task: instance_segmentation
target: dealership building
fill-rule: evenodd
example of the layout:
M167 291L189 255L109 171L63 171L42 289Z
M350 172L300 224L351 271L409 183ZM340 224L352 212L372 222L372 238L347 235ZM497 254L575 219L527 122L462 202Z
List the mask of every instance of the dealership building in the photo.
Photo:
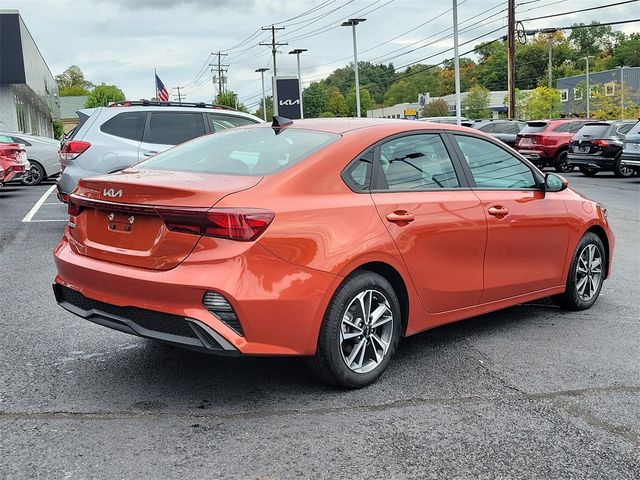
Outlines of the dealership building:
M14 10L0 10L0 131L17 132L53 137L53 120L59 117L59 105L58 88L53 76L18 11Z

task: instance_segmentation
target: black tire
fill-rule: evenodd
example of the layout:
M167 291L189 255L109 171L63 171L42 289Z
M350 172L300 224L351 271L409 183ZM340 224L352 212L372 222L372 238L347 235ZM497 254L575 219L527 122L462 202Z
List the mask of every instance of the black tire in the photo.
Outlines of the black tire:
M598 171L599 170L586 167L579 167L580 172L586 176L591 177L595 176L598 172Z
M392 286L383 276L370 271L363 270L355 272L344 280L334 294L329 304L320 330L316 354L308 359L309 366L313 374L323 382L336 386L353 389L366 386L374 382L381 376L388 366L396 350L401 333L402 324L400 304L397 296ZM388 346L379 363L368 372L356 372L348 366L343 347L347 340L341 341L341 334L343 326L343 319L348 313L348 308L356 301L358 294L368 291L374 291L387 301L392 317L391 326L387 327L388 339ZM371 350L365 338L363 349L366 355L368 347L370 353L375 353L376 349ZM358 338L354 338L353 343L358 342ZM359 319L353 318L354 324ZM372 335L377 331L371 329ZM371 339L371 346L375 343Z
M558 152L555 158L554 163L554 167L557 172L562 173L566 173L570 172L574 170L574 165L568 164L567 161L567 157L568 153L567 150L563 150Z
M21 182L23 185L34 186L39 184L46 179L46 173L43 167L39 163L31 160L31 170L22 178Z
M570 310L583 310L591 307L596 301L600 293L606 275L607 261L606 252L600 237L591 232L587 232L578 243L568 274L565 293L551 297L555 303L561 307ZM583 298L579 292L579 281L585 277L578 272L580 257L583 252L590 246L596 247L601 260L600 276L597 287L591 297L587 299ZM591 266L588 273L592 272Z
M621 154L619 154L615 160L613 171L615 176L621 178L627 178L631 177L636 174L635 169L621 164Z

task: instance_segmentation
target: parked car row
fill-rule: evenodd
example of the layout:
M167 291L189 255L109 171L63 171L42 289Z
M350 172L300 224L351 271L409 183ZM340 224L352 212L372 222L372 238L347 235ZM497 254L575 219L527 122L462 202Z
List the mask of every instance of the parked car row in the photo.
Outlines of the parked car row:
M25 185L36 185L47 179L55 176L59 174L61 170L59 156L59 141L50 138L19 133L0 132L0 138L4 138L6 142L23 145L25 149L27 159L29 164L23 174L13 180L19 180Z

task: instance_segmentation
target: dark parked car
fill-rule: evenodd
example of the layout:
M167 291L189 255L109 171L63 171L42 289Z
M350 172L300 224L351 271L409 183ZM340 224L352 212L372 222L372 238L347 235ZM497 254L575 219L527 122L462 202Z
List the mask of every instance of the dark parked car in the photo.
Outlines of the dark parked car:
M510 146L515 147L517 134L528 124L523 121L504 119L487 119L485 120L477 120L470 125L471 127L489 134Z
M634 169L621 164L622 149L625 136L636 122L632 120L618 120L620 121L594 122L585 124L576 134L573 138L567 158L569 165L577 166L584 175L592 176L601 171L613 171L617 177L629 177L635 173Z
M572 138L585 124L594 121L586 119L553 119L528 122L526 127L521 130L517 136L516 145L516 150L522 155L541 169L548 166L553 166L559 172L569 172L575 168L567 163L567 154Z
M640 122L637 122L633 128L628 132L624 140L622 156L621 157L621 164L627 167L633 168L636 172L640 173Z

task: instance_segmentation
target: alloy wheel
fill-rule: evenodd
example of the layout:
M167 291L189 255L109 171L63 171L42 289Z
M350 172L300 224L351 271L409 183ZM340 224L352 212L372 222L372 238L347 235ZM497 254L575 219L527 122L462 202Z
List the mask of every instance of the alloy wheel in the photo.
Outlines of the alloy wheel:
M598 292L602 279L602 255L596 245L592 244L588 244L582 250L578 258L578 264L576 270L576 287L579 297L584 301L589 301Z
M357 373L367 373L376 368L383 360L387 354L393 337L394 321L393 314L388 300L380 291L368 289L357 294L350 302L342 318L339 339L342 358L348 368Z
M38 185L44 178L44 172L40 166L34 163L31 167L28 173L25 175L21 181L23 185Z

